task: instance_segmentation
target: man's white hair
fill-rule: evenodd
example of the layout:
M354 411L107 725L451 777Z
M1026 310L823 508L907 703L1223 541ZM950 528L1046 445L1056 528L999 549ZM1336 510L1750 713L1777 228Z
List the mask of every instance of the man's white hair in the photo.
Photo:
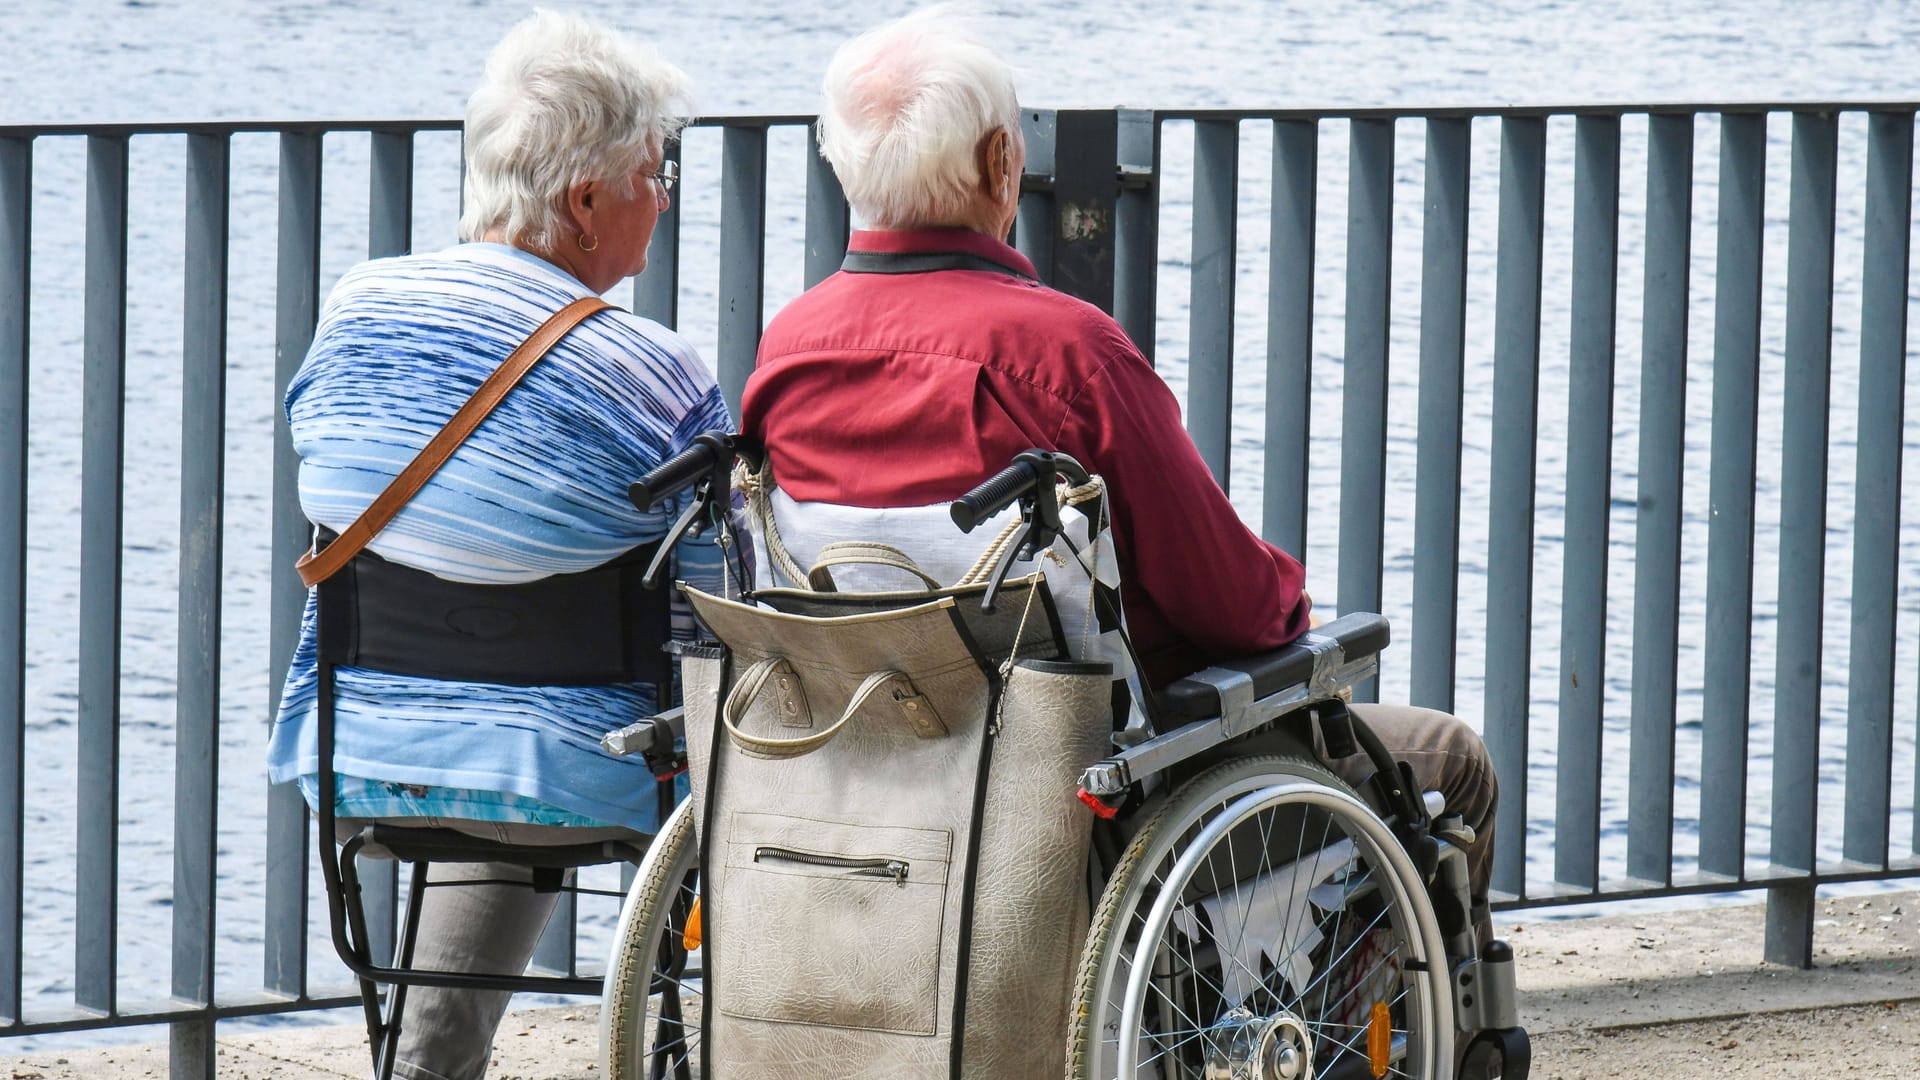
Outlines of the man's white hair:
M625 198L633 196L632 176L680 129L691 106L688 77L649 47L577 15L538 10L511 29L487 56L483 80L468 100L465 121L466 178L460 236L470 242L497 228L516 246L542 252L554 250L572 228L565 215L567 192L578 181L613 183Z
M1019 110L1011 67L946 6L941 4L868 32L840 47L829 66L824 82L825 107L819 121L820 149L839 179L851 206L870 225L887 229L954 223L964 215L981 174L974 150L982 138L1001 128L1018 135Z

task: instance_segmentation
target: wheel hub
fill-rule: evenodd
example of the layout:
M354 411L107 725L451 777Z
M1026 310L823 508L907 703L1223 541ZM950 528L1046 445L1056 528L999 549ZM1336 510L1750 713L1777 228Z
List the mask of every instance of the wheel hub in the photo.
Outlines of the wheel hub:
M1243 1007L1237 1007L1222 1017L1205 1033L1206 1057L1204 1080L1313 1080L1312 1041L1303 1022L1291 1013L1283 1012L1270 1016L1257 1015Z

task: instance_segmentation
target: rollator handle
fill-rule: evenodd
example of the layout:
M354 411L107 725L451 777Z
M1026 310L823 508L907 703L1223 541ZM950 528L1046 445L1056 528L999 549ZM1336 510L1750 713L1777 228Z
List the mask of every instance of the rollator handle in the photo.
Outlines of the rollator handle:
M630 501L643 512L652 510L655 505L713 475L730 475L733 461L739 450L739 437L723 430L715 429L696 435L686 449L663 462L628 487Z
M733 542L728 516L731 499L731 475L736 458L755 464L761 452L754 442L719 428L696 435L687 448L653 469L628 487L629 500L641 512L649 512L659 503L694 488L695 494L668 532L642 578L644 587L657 588L674 547L687 535L698 536L709 523L720 527L719 541L724 549Z

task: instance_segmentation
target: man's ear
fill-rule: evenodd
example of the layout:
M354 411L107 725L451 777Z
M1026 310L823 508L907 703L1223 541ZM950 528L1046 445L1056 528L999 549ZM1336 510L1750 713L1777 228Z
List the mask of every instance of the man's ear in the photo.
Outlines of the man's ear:
M997 201L1002 195L1002 186L1011 166L1011 144L1004 129L997 129L982 138L976 149L976 163L980 177L979 184L984 194Z

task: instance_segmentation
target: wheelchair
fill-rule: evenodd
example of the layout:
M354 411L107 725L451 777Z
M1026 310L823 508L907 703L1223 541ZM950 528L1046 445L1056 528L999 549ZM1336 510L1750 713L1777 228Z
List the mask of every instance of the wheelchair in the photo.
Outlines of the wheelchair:
M1338 1080L1387 1077L1525 1079L1531 1050L1517 1019L1512 952L1504 942L1475 940L1463 846L1472 837L1436 794L1412 791L1411 775L1345 705L1352 687L1373 675L1391 630L1379 614L1346 614L1278 650L1207 668L1156 691L1132 690L1148 706L1113 728L1111 753L1083 769L1076 795L1092 821L1085 874L1090 920L1070 991L1063 1059L1067 1080ZM612 1080L705 1076L702 854L693 799L672 814L639 868L622 911L608 963L601 1022L605 1074ZM952 505L962 529L1012 506L1018 509L986 588L989 607L1015 550L1043 549L1062 529L1055 485L1088 483L1086 471L1066 456L1033 450ZM723 545L736 544L728 516L734 460L755 461L755 448L713 431L632 487L633 501L644 506L691 493L673 535L715 526ZM606 737L610 753L641 753L668 772L686 762L682 710L672 710ZM1357 791L1336 777L1313 754L1315 725L1330 757L1366 754L1375 772Z

